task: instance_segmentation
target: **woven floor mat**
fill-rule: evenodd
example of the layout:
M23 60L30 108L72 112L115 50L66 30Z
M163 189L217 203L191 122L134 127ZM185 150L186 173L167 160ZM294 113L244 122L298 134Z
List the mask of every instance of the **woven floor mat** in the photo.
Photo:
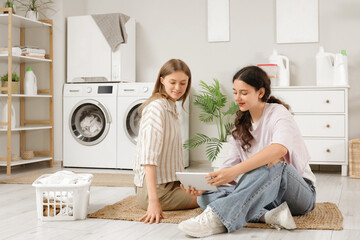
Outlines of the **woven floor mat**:
M312 229L343 230L343 216L335 203L323 202L325 203L316 203L316 207L313 211L302 216L295 216L294 219L298 229ZM109 205L87 216L90 218L115 219L120 220L137 221L147 212L140 208L137 204L135 196L130 196L112 205ZM161 222L166 223L179 223L190 218L198 215L202 212L200 208L195 209L172 211L164 211L165 216L169 219L162 219ZM261 223L248 223L245 227L256 228L272 228L271 226Z

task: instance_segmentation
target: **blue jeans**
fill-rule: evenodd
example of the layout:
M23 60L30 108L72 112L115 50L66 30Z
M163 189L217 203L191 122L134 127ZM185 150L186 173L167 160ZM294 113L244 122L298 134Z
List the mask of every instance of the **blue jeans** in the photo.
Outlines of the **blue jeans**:
M286 200L292 215L302 215L314 209L316 198L316 192L314 187L301 177L294 167L283 162L281 162L269 168L265 166L255 169L243 175L236 186L222 186L218 187L218 191L209 191L198 197L197 201L199 205L203 210L209 205L230 233L243 227L248 222L258 222L261 217L268 211L278 206Z

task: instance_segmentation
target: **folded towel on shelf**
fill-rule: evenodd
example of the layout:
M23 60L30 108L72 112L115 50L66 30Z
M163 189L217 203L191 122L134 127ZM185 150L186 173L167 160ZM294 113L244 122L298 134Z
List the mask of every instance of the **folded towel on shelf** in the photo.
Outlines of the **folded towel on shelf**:
M124 14L118 13L113 13L111 14L102 14L92 15L93 18L96 23L100 29L110 46L113 52L121 43L126 43L127 41L127 36L126 31L125 24L129 19L130 17Z
M22 46L21 49L22 54L38 54L38 56L44 56L46 53L45 49L43 49L31 47Z
M12 47L12 55L15 56L20 56L22 52L20 47ZM0 54L3 55L7 55L8 53L8 48L6 47L2 47L4 48L0 48Z

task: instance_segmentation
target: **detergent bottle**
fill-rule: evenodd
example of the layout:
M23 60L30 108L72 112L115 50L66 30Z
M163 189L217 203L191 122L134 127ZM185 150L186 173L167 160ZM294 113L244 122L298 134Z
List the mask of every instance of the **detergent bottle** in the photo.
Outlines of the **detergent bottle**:
M318 52L316 55L316 81L317 85L321 86L328 85L332 85L334 82L334 70L335 54L325 52L323 47L321 45Z
M277 50L274 49L272 54L269 58L269 63L272 64L277 64L278 68L278 85L281 86L289 86L290 84L290 78L289 63L289 59L285 56L279 55L277 51Z
M28 67L26 70L25 74L24 85L24 94L29 95L37 95L37 79L31 67Z
M2 109L0 118L0 122L7 122L8 120L8 103L6 102ZM11 128L15 128L16 119L15 118L15 109L13 105L11 103ZM3 125L4 126L0 126L0 128L7 128L6 124L5 126Z
M334 85L348 85L348 70L347 57L346 50L341 50L341 53L339 53L335 54L334 69L335 74L334 79Z

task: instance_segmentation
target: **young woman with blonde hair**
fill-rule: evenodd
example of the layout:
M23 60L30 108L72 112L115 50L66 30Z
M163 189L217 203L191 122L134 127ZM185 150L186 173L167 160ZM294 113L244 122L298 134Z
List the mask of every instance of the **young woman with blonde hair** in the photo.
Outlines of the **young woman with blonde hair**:
M168 218L164 215L163 210L173 210L194 208L198 206L195 196L190 196L180 188L180 183L177 178L175 172L184 170L182 140L179 119L179 113L175 103L177 101L182 101L183 106L191 88L191 72L188 66L180 59L171 59L162 66L158 75L152 96L138 109L141 116L137 148L137 155L134 168L135 176L134 180L138 204L148 212L139 220L150 224L154 222L159 223L162 218Z

